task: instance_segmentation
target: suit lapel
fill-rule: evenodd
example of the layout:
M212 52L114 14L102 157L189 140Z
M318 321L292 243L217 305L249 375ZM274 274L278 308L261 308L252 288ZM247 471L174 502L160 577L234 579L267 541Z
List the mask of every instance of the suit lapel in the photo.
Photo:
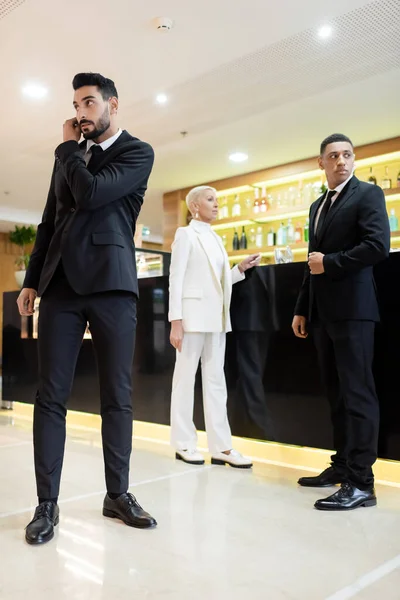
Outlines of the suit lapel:
M214 278L218 285L222 291L221 283L220 279L218 275L215 260L215 246L212 241L212 236L206 235L202 235L201 230L197 229L195 221L191 221L190 227L193 229L196 234L198 240L207 257L209 263L211 267Z
M329 226L337 214L349 200L353 196L359 184L359 180L353 176L352 178L345 187L336 199L333 204L327 215L323 224L322 230L319 236L318 243L320 243L324 236Z

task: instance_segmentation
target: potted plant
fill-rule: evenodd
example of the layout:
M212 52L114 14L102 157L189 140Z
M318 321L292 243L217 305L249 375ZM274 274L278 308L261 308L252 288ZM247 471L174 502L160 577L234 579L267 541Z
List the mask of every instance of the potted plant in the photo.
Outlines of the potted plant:
M26 226L17 226L16 224L14 231L10 232L9 237L10 242L16 245L20 248L20 253L15 262L18 269L15 273L16 281L20 289L22 287L30 257L26 247L33 243L36 237L36 230L32 225Z

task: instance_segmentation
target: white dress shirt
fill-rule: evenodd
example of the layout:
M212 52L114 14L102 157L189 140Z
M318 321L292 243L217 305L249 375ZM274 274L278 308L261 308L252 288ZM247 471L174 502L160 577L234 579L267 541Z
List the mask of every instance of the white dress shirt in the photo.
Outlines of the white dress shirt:
M117 133L113 136L102 142L98 144L92 139L87 140L86 148L84 154L84 158L87 165L92 155L91 148L94 146L100 146L102 149L104 151L111 147L115 141L119 138L122 133L122 131L120 128Z
M331 199L331 207L341 192L349 182L353 176L353 172L350 177L344 182L336 187L332 190L328 189L326 193L324 201L321 204L316 216L314 228L314 232L316 233L320 216L321 213L326 201L328 195L330 191L335 191L336 193Z

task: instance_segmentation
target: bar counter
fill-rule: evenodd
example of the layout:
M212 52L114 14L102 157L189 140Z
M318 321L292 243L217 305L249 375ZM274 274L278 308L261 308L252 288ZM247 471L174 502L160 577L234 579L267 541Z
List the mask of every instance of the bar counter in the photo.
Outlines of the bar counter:
M296 339L291 330L292 315L304 268L304 262L260 267L252 270L244 281L234 285L231 309L233 332L227 336L226 372L228 391L228 410L233 434L244 437L321 448L332 448L332 439L328 404L320 383L316 352L310 335L306 340ZM175 352L169 343L168 302L168 276L139 278L140 300L138 304L138 317L136 349L133 367L133 403L135 420L169 425L170 395ZM381 322L376 329L375 376L381 408L381 422L379 452L381 458L400 460L400 408L397 373L400 363L400 253L394 252L374 270L381 311ZM5 292L4 296L3 325L3 400L32 403L36 394L37 371L37 341L32 335L32 318L25 320L19 316L16 304L18 292ZM95 359L90 339L84 339L78 360L74 385L68 408L98 414L100 405ZM195 424L200 429L205 429L201 401L201 377L197 374L195 396Z

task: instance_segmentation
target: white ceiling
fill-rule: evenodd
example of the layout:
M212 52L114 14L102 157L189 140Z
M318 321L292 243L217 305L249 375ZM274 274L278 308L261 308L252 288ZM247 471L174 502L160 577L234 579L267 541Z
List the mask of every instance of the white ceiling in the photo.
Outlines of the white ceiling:
M358 144L400 135L399 103L400 85L400 4L398 0L343 0L329 1L267 0L168 0L114 0L113 4L102 0L0 0L0 57L0 90L4 106L1 120L2 144L0 148L0 230L6 221L29 222L38 219L46 197L54 150L61 140L62 122L71 115L71 80L76 71L99 71L115 80L120 94L121 126L155 146L156 161L141 219L156 235L162 232L162 192L316 154L321 138L334 131L344 131ZM32 80L48 85L50 93L44 101L30 101L21 96L21 86ZM161 14L175 19L175 28L167 34L157 32L150 21ZM226 157L234 150L248 151L249 162L233 166ZM316 34L319 27L329 22L335 32L330 40L321 41ZM154 96L162 90L169 94L169 105L161 107L154 103ZM190 132L184 139L179 133L184 130Z

